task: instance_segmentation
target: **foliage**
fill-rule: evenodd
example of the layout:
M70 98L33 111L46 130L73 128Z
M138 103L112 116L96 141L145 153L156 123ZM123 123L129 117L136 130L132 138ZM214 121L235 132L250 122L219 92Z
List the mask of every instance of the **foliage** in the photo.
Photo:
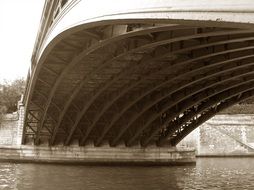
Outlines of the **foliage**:
M25 87L25 81L22 77L21 79L17 79L12 82L6 82L6 81L1 84L0 85L0 115L7 113L11 113L16 111L17 109L17 104L20 99L22 94L24 93Z

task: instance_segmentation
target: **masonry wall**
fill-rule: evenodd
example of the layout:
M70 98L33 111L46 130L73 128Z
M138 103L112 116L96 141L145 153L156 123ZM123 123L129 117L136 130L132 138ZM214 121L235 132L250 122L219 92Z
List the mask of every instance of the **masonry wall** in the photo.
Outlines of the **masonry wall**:
M16 111L16 113L4 115L3 119L0 124L0 145L16 145L17 143L17 130L18 118L18 114Z
M23 96L22 96L20 101L18 103L18 119L16 129L17 134L16 139L16 143L17 145L21 145L22 141L23 132L24 118L24 109L23 100Z
M0 146L3 145L21 145L23 129L24 113L24 107L22 102L23 98L23 95L18 103L17 112L15 112L11 114L7 114L2 117L0 124Z
M237 155L254 154L254 115L250 114L249 115L245 114L235 114L233 115L218 115L210 120L200 127L200 133L198 141L199 141L198 154L201 155Z
M181 147L195 147L197 155L202 156L217 156L250 155L254 155L254 120L253 105L245 106L247 107L237 105L217 115L211 119L206 122L190 134L181 142L176 146Z
M112 148L108 146L98 147L91 146L87 147L71 146L56 146L52 147L44 146L37 146L21 145L15 146L0 146L0 161L7 160L7 161L36 162L70 163L72 164L77 163L86 164L97 164L101 163L106 164L118 164L122 163L137 164L167 165L190 164L195 162L195 152L192 150L187 150L177 149L173 147L164 147L160 148L156 147L146 147L148 148L134 147L129 148L127 147L116 147Z

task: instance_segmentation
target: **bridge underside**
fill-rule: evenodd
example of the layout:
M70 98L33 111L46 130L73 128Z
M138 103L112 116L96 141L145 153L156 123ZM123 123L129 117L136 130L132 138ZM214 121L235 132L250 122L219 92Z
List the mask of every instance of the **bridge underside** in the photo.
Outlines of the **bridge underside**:
M142 22L125 22L102 25L90 28L78 30L63 37L49 52L32 80L34 84L29 93L29 101L26 112L23 144L33 141L38 145L47 141L51 145L63 144L70 145L77 140L82 147L93 142L97 147L108 142L112 147L125 143L126 147L138 144L145 146L156 143L157 146L170 145L174 146L193 130L221 110L250 97L254 95L254 31L247 29L220 27L214 27L202 25L184 25L165 23L157 23L147 20Z

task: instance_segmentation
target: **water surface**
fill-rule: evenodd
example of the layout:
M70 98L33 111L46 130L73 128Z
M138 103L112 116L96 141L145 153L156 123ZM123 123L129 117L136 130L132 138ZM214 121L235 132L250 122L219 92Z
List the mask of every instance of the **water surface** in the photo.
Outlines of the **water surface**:
M164 189L239 189L254 189L254 158L198 158L196 166L166 166L160 167L149 166L143 167L131 166L133 167L86 166L55 165L51 164L28 164L0 163L0 189L37 190L79 190L100 189L111 190L117 189L126 190L143 189L147 190Z

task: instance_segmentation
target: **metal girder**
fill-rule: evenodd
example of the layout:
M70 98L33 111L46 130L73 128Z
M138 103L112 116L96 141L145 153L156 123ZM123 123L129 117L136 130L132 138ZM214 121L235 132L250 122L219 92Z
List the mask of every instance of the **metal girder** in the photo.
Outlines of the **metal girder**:
M42 114L44 110L44 108L43 108L37 104L35 103L34 103L40 110ZM40 92L38 91L35 92L37 93L43 97L45 100L46 98L46 96ZM51 104L58 110L58 113L61 109L54 103ZM52 122L56 122L56 121L51 115L50 118L54 121ZM52 133L48 128L47 129L49 133ZM41 121L37 118L40 124ZM37 133L36 135L38 135L38 130ZM25 125L27 122L26 120ZM37 139L37 136L36 137Z
M86 31L81 32L84 33L86 35L87 35L93 38L98 41L100 41L102 38L103 37L99 34L95 32L91 32L84 30Z
M175 27L163 26L162 27L150 28L142 30L130 32L127 32L120 35L119 33L119 36L121 36L119 40L119 37L115 37L115 39L113 40L107 40L111 42L113 41L122 40L132 37L132 36L143 35L147 33L156 32L158 32L171 29L172 30L176 28L179 28L179 26ZM59 127L64 116L71 103L76 96L82 88L87 78L88 80L89 76L92 76L93 73L90 74L90 75L85 77L79 85L75 89L73 93L68 100L64 106L64 108L60 115L59 120L55 128L52 138L51 143L54 143L55 136L56 132ZM126 53L125 51L122 55L113 57L112 58L110 61L108 61L97 68L96 71L102 70L103 68L107 66L115 59L117 59L127 54ZM72 135L75 130L75 129L70 131ZM66 140L68 145L68 141L70 140ZM70 139L69 136L67 139ZM111 36L112 38L115 36ZM76 127L77 126L73 127L76 128ZM131 52L126 52L129 53ZM105 44L106 46L106 43ZM102 47L102 44L101 45Z
M245 84L237 86L221 92L219 93L211 94L209 99L209 97L208 96L208 101L204 101L206 102L200 105L202 106L199 106L198 111L194 112L189 113L194 115L191 117L195 117L195 115L197 115L201 113L205 110L214 105L219 103L224 100L228 99L237 95L238 97L238 94L254 89L254 85L253 81L251 81L250 84ZM143 139L141 143L143 145L141 146L146 146L152 138L159 130L159 128L156 129L156 130L152 132L153 133ZM204 98L195 102L190 105L186 106L183 110L188 108L205 100L207 98ZM178 126L178 128L180 127L182 126ZM162 128L160 128L161 131ZM177 128L176 129L177 131ZM172 130L173 132L173 129Z
M201 101L205 98L209 96L209 94L216 93L222 90L222 91L228 88L220 87L215 89L217 90L211 90L207 92L205 90L210 89L217 85L219 85L234 79L239 78L246 76L246 74L240 74L238 75L229 77L228 79L223 80L219 80L216 82L206 83L205 87L195 89L195 87L191 88L191 91L187 94L189 95L183 95L181 98L180 96L171 100L171 101L166 103L162 109L154 115L148 118L150 118L141 128L140 127L136 133L126 144L130 146L132 143L142 132L144 130L157 120L159 120L160 115L168 110L172 109L182 101L189 98L191 99L193 95L197 94L203 91L205 91L202 98L200 96L195 99L199 100L197 102ZM157 127L156 126L156 131L162 129L166 123L171 121L172 120L180 114L186 109L196 104L190 100L191 101L187 101L187 105L176 111L172 112L172 114L168 116L166 120L163 122ZM253 74L254 71L249 71L249 75ZM154 131L151 133L156 134ZM238 86L238 83L234 84ZM155 122L158 123L159 121ZM230 85L229 88L231 87Z
M104 112L106 110L111 106L113 102L131 89L142 81L142 79L138 78L140 79L136 80L134 86L129 84L126 85L126 87L123 87L122 90L113 97L111 101L106 101L108 102L106 106L101 109L100 108L100 112L96 114L96 116L93 121L92 126L91 124L87 130L87 134L83 137L81 141L81 145L85 142L89 134L89 133L93 128ZM122 77L128 74L133 72L139 68L144 68L146 64L152 60L156 59L158 57L153 57L150 55L144 55L144 57L133 66L128 68L115 77L113 82L117 81L118 80ZM166 48L162 53L164 56L164 51L168 52ZM159 56L160 58L160 54L155 56ZM107 86L109 86L108 84Z
M58 76L58 73L57 73L51 69L44 65L42 68L43 69L44 69L52 74L56 76Z
M206 121L211 118L217 113L237 103L252 97L254 96L254 90L250 90L245 92L244 92L240 99L239 97L238 99L237 95L231 98L226 102L224 102L217 106L216 109L212 110L207 112L197 119L195 123L192 123L186 127L185 128L185 129L178 134L175 138L171 139L170 144L173 146L177 145L181 140L196 128Z
M42 78L37 78L37 80L42 82L44 84L49 87L51 87L51 85L47 82L41 79Z
M126 128L122 129L121 131L115 139L113 140L112 145L114 146L123 134L128 128L132 122L133 122L142 114L153 105L155 104L151 101L153 103L149 105L151 106L148 106L142 110L139 110L138 112L132 120L128 123L127 124ZM228 60L225 62L216 63L215 65L222 63L228 63L232 61L237 61L232 59L233 60ZM167 94L165 94L165 95L161 97L161 98L156 101L157 102L162 99L166 97L167 96L169 95ZM240 57L236 59L239 60L249 57L250 57L250 56L243 56L245 57ZM177 87L182 86L178 84L179 85L175 85L177 90ZM185 76L179 75L180 79L181 78ZM195 75L195 69L190 72L194 72ZM196 70L199 71L200 71L200 69ZM251 58L252 56L251 54ZM201 69L203 69L202 67ZM184 87L186 87L185 85Z
M56 80L53 86L52 87L46 102L45 105L45 109L42 116L41 121L41 123L37 126L38 128L38 134L36 137L35 144L38 144L39 142L39 135L42 127L45 121L48 109L50 105L57 88L60 84L65 75L69 72L71 68L72 68L82 60L85 55L89 54L89 52L94 51L94 48L96 49L96 47L94 47L93 48L93 44L90 44L90 46L86 48L82 51L75 57L71 60L71 61L59 75L58 75ZM98 44L97 46L97 48L100 48L100 46Z
M45 105L45 109L42 116L40 125L38 127L38 134L39 134L42 127L46 118L47 112L51 103L52 100L57 88L61 82L61 81L67 72L71 69L72 65L73 65L77 64L79 60L74 58L74 60L66 67L62 73L58 76L56 81L52 87L47 100ZM38 136L36 136L36 139L35 144L38 144Z
M34 119L35 117L35 120L39 121L39 119L33 114L31 110L30 109L29 113Z
M30 129L31 126L28 124L30 123L27 119L26 122L23 124L25 124L23 133L25 134L23 136L27 135L26 134L25 129L27 125ZM28 114L29 114L36 119L39 124L40 121L35 115L31 113L31 109ZM39 111L43 112L43 108L39 106L35 103L34 104L38 107ZM47 129L50 134L52 132L47 128L45 129ZM22 139L22 143L24 140L26 139ZM35 132L35 136L36 134L38 132ZM52 119L53 121L53 118Z
M61 63L67 64L68 60L65 59L61 56L57 54L57 53L62 53L60 52L55 53L57 52L54 52L54 55L52 56L54 60L57 60ZM67 49L66 52L68 52Z
M79 122L79 121L85 113L89 107L90 105L88 106L86 106L82 109L84 110L79 113L82 113L78 116L77 117L78 121L75 123L74 124L72 130L70 132L70 136L68 136L68 138L66 140L66 144L68 144L71 138L71 137L75 130ZM140 47L135 49L134 47L134 50L131 50L127 53L134 53L135 51L139 51L145 47ZM96 93L96 96L93 96L94 101L95 99L94 98L98 97L100 94L101 93ZM90 104L94 103L93 102L93 101L88 101L91 102ZM151 46L152 43L147 44ZM98 92L102 92L100 88L100 91L96 91ZM147 47L147 45L143 45L145 46L146 49ZM172 30L172 27L169 28ZM106 89L106 86L103 88ZM157 32L159 31L157 28ZM117 79L116 77L115 81ZM111 85L106 85L109 86ZM147 32L146 30L145 32ZM133 31L132 33L134 33Z
M69 42L65 41L62 42L62 43L64 47L67 46L65 47L69 47L75 51L75 50L78 51L81 49L79 48L83 48L79 46ZM98 41L99 41L99 40L98 39Z
M74 129L70 131L70 134L72 134L68 137L66 143L67 141L67 145L69 142L68 141L72 138L70 138L73 133L74 133L76 126L73 128ZM239 31L234 31L233 34L234 32L239 33ZM224 34L225 34L225 32L223 33L222 31L221 35ZM76 118L80 118L81 120L82 116ZM219 35L217 33L216 31L216 35ZM247 32L246 30L245 32ZM232 31L231 30L231 32L232 32ZM196 36L195 35L195 37L196 37ZM181 39L182 39L182 38L181 37Z
M163 122L164 123L159 124L158 128L152 132L154 134L158 132L157 130L161 129L161 130L167 126L166 128L168 129L165 135L161 137L160 138L157 143L158 145L162 145L172 134L175 130L176 130L182 125L190 120L196 115L201 113L204 109L204 108L185 114L180 118L176 122L171 119L182 113L189 108L199 104L200 102L204 101L217 94L219 94L223 92L224 91L229 90L233 88L240 87L249 83L253 83L254 81L254 77L253 79L230 85L227 88L221 87L216 88L214 92L212 93L207 92L201 97L200 95L197 101L188 101L188 99L186 99L186 104L177 112L172 115ZM254 71L248 73L253 75ZM208 106L211 106L209 103Z
M107 88L113 84L113 83L117 81L123 76L129 73L130 73L135 70L137 66L139 66L144 62L152 58L151 57L150 55L147 56L145 56L145 58L141 60L143 61L138 62L135 66L127 68L127 69L122 72L118 75L113 78L110 82L106 83L106 84L103 89L103 90ZM93 121L91 125L87 128L85 135L83 136L80 145L84 144L88 137L91 131L94 127L96 123L100 117L102 115L99 113L100 114L96 113L96 117ZM129 89L127 86L127 88L116 95L117 97L119 96L128 90ZM95 98L98 97L97 95ZM82 117L84 115L83 113ZM99 93L98 95L100 95Z
M181 96L179 96L171 101L164 104L165 108L160 110L160 111L150 117L149 116L149 120L147 120L146 124L139 128L135 135L126 143L129 145L141 134L144 129L148 128L150 124L154 122L160 115L168 109L172 108L185 98L186 98L190 97L196 93L202 92L204 90L208 88L210 88L218 84L220 84L239 77L243 77L247 75L248 73L251 74L253 73L253 68L251 71L251 69L246 71L246 73L242 74L243 73L232 75L227 79L221 80L217 79L217 82L210 81L212 82L206 84L205 87L203 87L195 89L195 87L191 87L191 92L185 93ZM153 101L147 106L142 110L140 110L134 119L132 119L129 125L133 123L137 118L147 110L157 103L163 99L167 97L170 97L173 93L180 94L179 90L183 89L195 83L204 81L204 80L215 76L218 78L224 75L224 74L228 74L238 70L241 68L245 68L252 67L254 63L251 62L251 63L244 65L239 66L219 72L214 72L216 73L207 76L196 79L192 82L187 83L183 85L181 84L175 85L175 90L173 90L169 93L164 93L166 94ZM178 114L176 114L171 117L170 118L172 119ZM167 108L167 106L171 107ZM163 127L163 125L160 126ZM170 120L169 118L167 119Z
M32 130L35 135L36 133L36 131L31 127L33 126L31 126L28 124L27 123L28 128Z
M180 74L177 77L173 78L169 78L163 83L159 84L159 86L161 86L173 81L173 80L177 80L178 78L182 78L187 76L191 74L194 75L197 73L198 73L205 69L211 68L215 66L217 67L218 65L230 63L231 61L235 61L247 58L253 57L251 54L250 56L246 56L237 58L230 60L220 62L209 65L207 65L204 67L199 68L192 70L192 71ZM118 139L114 140L113 144L120 138L130 125L133 122L143 113L144 113L145 110L149 109L152 105L148 106L144 109L140 111L135 115L134 119L131 119L131 120L127 125L126 129L124 128L125 131L122 131L121 134L118 135ZM181 86L185 87L188 86L188 82L185 82L184 85L177 84L173 86L176 88L172 88L172 92L176 91ZM154 89L149 89L150 91L149 93L153 91ZM199 79L199 81L203 80L204 79ZM162 98L164 98L169 94L165 94L167 95ZM155 90L157 88L159 87L155 87ZM138 101L135 101L132 105L136 102ZM131 105L127 107L128 109ZM172 68L173 70L175 69L173 68ZM189 60L188 63L190 62Z
M121 112L119 113L115 116L116 118L115 120L114 118L109 127L107 126L104 130L101 136L97 141L96 143L97 145L100 144L100 143L103 139L106 134L110 129L113 125L113 123L117 121L121 116L121 114L125 112L128 108L132 106L134 103L132 104ZM218 55L222 55L222 54L235 52L237 50L230 50L226 51L212 54L215 56ZM204 59L212 56L210 55L211 56L207 55L209 56L204 56L200 58L198 58L195 60L193 61L196 61L200 59ZM253 49L253 47L251 47L245 48L247 47L243 48L240 50L239 48L239 51L244 50ZM192 61L194 60L191 60L191 61L183 62L186 64L190 63ZM181 66L183 65L177 64L175 65L180 66ZM140 99L142 98L141 96Z
M39 134L41 129L43 127L43 123L44 123L46 119L48 114L48 110L50 107L50 105L54 105L54 103L52 102L54 95L55 97L55 92L60 83L64 77L64 76L68 71L65 70L68 68L70 69L69 65L65 67L61 74L59 74L54 85L51 87L53 87L48 95L46 103L44 104L45 110L43 113L41 119L42 121L43 122L38 125L38 128ZM113 84L113 79L112 82L107 84L104 89L104 90L112 84ZM66 110L63 114L63 116L59 115L63 118L69 106L67 106ZM72 127L70 132L74 133L75 129L73 128ZM236 31L240 34L245 32L247 31ZM58 128L56 128L56 131L54 128L54 134L56 135ZM91 51L96 51L96 47L94 49L92 48L91 47ZM95 101L96 97L91 101L91 104ZM70 137L70 134L67 138L71 139L72 133ZM99 94L103 92L103 90L97 93L99 93ZM78 116L76 117L82 119L82 116L78 117ZM220 31L216 33L224 33ZM149 48L148 44L145 48ZM59 127L60 125L62 120L61 118L60 122ZM77 122L75 121L77 124L78 126L79 121ZM232 31L227 31L230 33L232 33ZM198 37L198 33L197 35L196 35L198 39L200 36ZM119 39L114 40L117 41L119 41ZM160 45L160 43L155 44L158 45ZM70 105L72 101L70 101L69 105ZM36 139L36 143L38 140L40 139ZM39 138L39 135L38 136L35 138ZM85 113L87 111L84 111L84 115ZM108 43L112 43L112 41ZM75 60L77 57L74 58L74 59ZM96 125L96 121L95 124L93 125ZM247 34L249 32L248 30ZM67 71L66 72L66 73L63 72ZM99 96L98 94L97 98ZM74 96L73 100L75 98ZM72 63L73 59L71 62ZM188 28L187 26L186 28ZM60 118L59 116L58 118ZM183 38L182 39L183 41ZM58 123L58 120L57 121Z
M130 90L145 80L143 79L141 79L137 81L136 80L134 84L128 85L121 90L120 91L112 100L108 101L107 102L107 103L103 108L98 111L100 112L96 114L96 118L95 118L91 127L89 126L88 132L89 130L90 132L90 127L91 129L95 126L96 126L97 121L99 121L100 117L104 114L109 107L113 105L114 102ZM200 48L207 47L214 45L217 45L227 43L231 43L248 40L253 40L254 38L254 37L248 37L250 38L237 39L233 39L220 42L211 43L199 45L190 48L186 48L179 50L177 50L175 51L169 53L173 55L175 54L180 53L187 51ZM147 60L147 64L156 60L157 59L158 59L169 54L167 51L165 54L163 53L160 55L159 56L157 55L149 60ZM83 137L80 144L82 145L84 144L86 140L88 135L84 136L86 137ZM157 73L159 71L154 71L153 69L152 73ZM147 73L149 74L146 74L146 78L147 78L151 73ZM142 63L141 67L143 65Z
M192 112L188 112L185 114L180 118L176 121L172 120L170 121L167 119L168 120L163 123L166 125L167 130L159 139L157 143L159 145L165 144L163 143L167 141L167 140L177 128L192 119L193 116L199 114L204 110L200 110L195 110ZM225 90L251 82L254 82L254 79L252 79L237 84L237 85L231 85L227 88L223 90ZM199 103L199 102L205 100L203 99L205 98L201 99L195 103L191 105L186 106L189 107ZM187 109L186 107L179 112L174 115L179 115L182 111L183 113L185 108L187 111ZM219 93L223 91L221 89L220 91L216 91L216 93ZM254 72L249 73L253 75ZM207 97L208 99L211 95ZM239 95L241 95L240 93ZM240 99L240 96L239 97Z
M64 70L58 76L56 80L56 81L51 89L51 91L45 105L45 111L44 111L42 116L40 125L38 127L38 132L39 134L41 129L47 114L48 109L51 103L51 101L55 93L55 92L61 81L64 77L69 71L69 70L77 64L89 51L89 47L92 47L93 44L89 44L91 45L85 49L81 52L70 62L68 66L66 66ZM38 144L38 136L36 138L36 142L34 143ZM94 48L90 48L90 52L94 50L95 46ZM52 71L48 69L49 68L44 67L49 71ZM99 44L98 46L97 44L97 48L100 48ZM92 38L94 38L94 35L92 35ZM103 44L102 42L101 45ZM56 57L55 55L54 57ZM97 36L96 37L97 39Z

